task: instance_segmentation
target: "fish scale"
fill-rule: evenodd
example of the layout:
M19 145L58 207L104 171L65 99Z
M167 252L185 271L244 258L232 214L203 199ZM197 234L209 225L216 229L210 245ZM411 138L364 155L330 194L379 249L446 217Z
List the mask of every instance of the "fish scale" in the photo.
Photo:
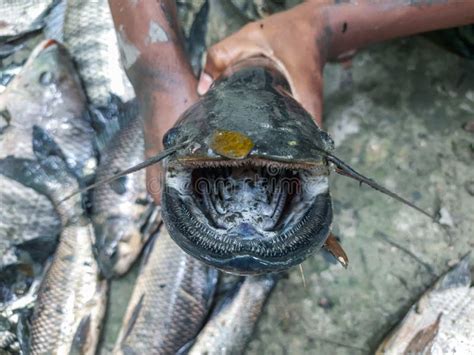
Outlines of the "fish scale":
M109 102L112 93L124 100L130 99L133 95L133 90L121 66L120 57L114 25L107 0L67 0L67 5L64 26L64 43L71 53L77 65L78 70L83 82L89 100L95 107L105 107Z
M189 352L189 355L194 355L205 354L210 355L241 354L244 350L251 336L265 304L267 300L278 280L279 276L275 275L264 275L262 276L252 276L246 277L244 281L228 292L214 310L208 321L199 334Z
M41 20L43 15L54 2L54 0L37 0L33 1L29 0L2 0L0 3L0 17L1 21L0 32L0 44L4 38L5 39L21 35L26 32L38 29L42 27L42 23Z
M175 353L195 337L207 315L212 299L216 282L217 272L184 253L171 239L167 231L162 227L159 235L155 236L144 258L141 271L134 289L115 348L114 354L152 353L163 354Z
M92 201L92 215L96 236L95 246L99 263L104 274L108 277L122 274L127 271L138 256L149 236L148 228L142 228L157 222L152 220L152 208L151 201L147 196L145 177L145 173L143 170L127 176L113 183L99 186L93 190ZM100 181L108 177L112 174L125 168L136 164L142 161L144 156L144 139L141 119L136 110L134 116L114 137L102 153L100 163L97 169L96 180Z
M90 224L73 224L65 228L61 235L61 240L51 265L40 288L36 307L32 318L31 337L31 354L60 353L68 353L76 347L84 354L94 354L99 335L100 324L105 311L107 283L98 278L99 272L92 251L92 229ZM75 344L74 339L77 334L81 334L80 342Z
M471 285L472 281L469 264L469 256L465 256L455 267L443 276L428 290L423 294L416 304L412 306L401 322L381 344L377 350L376 354L398 354L403 353L432 354L469 354L474 348L474 340L472 336L474 332L474 289Z

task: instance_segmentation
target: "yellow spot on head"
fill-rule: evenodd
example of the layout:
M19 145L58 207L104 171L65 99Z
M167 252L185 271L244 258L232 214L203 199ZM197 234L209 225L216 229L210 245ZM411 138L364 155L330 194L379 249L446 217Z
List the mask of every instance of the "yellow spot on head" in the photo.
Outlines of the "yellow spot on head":
M288 141L288 145L291 146L296 146L298 143L295 141Z
M254 145L253 141L248 137L240 132L234 131L221 131L217 130L214 134L212 138L211 145L211 149L216 153L222 156L232 159L244 159L250 152L253 149Z

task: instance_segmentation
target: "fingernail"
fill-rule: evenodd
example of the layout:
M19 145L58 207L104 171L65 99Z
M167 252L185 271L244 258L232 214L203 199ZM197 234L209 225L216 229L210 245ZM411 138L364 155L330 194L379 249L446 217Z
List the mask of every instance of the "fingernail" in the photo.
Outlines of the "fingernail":
M211 76L208 74L204 72L202 72L200 77L197 89L198 94L200 95L204 95L208 90L212 84L213 80Z

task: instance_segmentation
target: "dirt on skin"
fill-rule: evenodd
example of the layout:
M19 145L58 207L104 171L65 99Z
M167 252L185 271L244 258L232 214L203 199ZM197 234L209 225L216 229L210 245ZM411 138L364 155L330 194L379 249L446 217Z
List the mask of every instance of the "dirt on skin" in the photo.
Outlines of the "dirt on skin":
M349 266L347 271L321 252L303 263L305 287L299 267L291 270L286 279L281 280L267 305L248 349L247 354L367 354L372 352L390 329L401 319L410 306L435 280L474 246L474 134L463 127L474 119L474 61L465 60L438 47L422 37L414 37L370 47L356 55L349 70L338 64L327 65L324 78L325 87L324 114L326 127L336 142L336 154L357 169L427 209L441 214L443 226L434 224L426 217L368 188L341 176L332 176L331 187L335 213L333 227L349 257ZM134 277L129 276L112 283L108 323L101 353L109 353L120 324L121 313L125 310Z

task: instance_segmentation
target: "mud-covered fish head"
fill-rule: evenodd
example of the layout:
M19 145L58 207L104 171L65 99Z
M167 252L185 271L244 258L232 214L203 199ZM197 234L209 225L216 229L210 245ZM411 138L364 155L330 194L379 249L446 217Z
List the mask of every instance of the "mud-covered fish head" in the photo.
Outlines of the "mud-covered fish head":
M219 269L242 274L262 273L285 269L301 262L310 254L321 247L328 236L332 219L332 210L328 184L329 166L320 150L329 151L334 146L329 136L318 128L308 113L286 92L287 88L270 72L262 68L246 68L219 82L195 105L185 112L175 127L168 132L164 139L165 148L175 146L187 141L193 142L165 161L165 185L162 196L162 209L163 217L173 239L189 254Z

